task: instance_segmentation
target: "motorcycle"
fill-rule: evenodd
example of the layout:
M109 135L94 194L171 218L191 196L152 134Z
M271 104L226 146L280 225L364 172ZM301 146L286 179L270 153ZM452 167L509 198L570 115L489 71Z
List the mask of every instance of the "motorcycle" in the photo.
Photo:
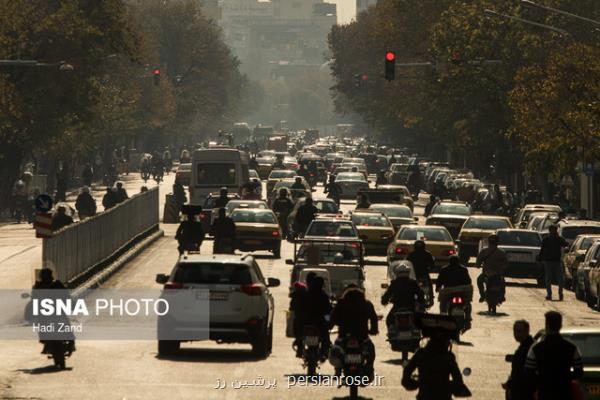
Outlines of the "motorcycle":
M494 275L492 276L486 276L486 292L485 296L488 307L488 312L492 315L496 315L497 306L501 304L504 300L504 278L500 275Z
M414 312L406 309L402 309L392 313L392 323L388 327L388 341L391 345L392 351L402 352L402 361L404 362L408 361L408 353L413 353L420 347L421 335L421 331L415 326Z
M417 282L419 286L423 292L425 296L425 302L424 306L428 309L429 308L433 305L434 301L433 288L429 279L419 278L417 278Z
M185 251L192 252L199 252L200 250L201 243L190 242L186 243L182 242L179 242L178 250L180 255L184 253Z
M457 324L460 333L464 333L471 328L471 323L469 319L469 313L467 307L469 307L469 302L461 295L457 294L452 297L450 304L449 303L447 312L449 316L453 317Z
M153 173L153 178L157 183L158 184L162 181L164 180L164 169L161 167L155 167Z
M287 239L289 234L288 223L288 216L290 215L283 213L279 212L275 214L277 215L278 223L282 231L283 238Z
M317 186L318 181L318 177L316 172L312 172L312 171L308 173L308 178L307 180L311 188L313 188L316 186Z
M47 354L48 358L52 358L55 367L59 369L66 369L66 358L70 357L73 351L75 350L74 345L74 341L70 340L47 340L43 342L44 346L42 354Z
M315 376L322 350L321 345L320 333L317 327L313 326L305 326L302 342L303 349L302 354L304 365L307 369L307 376Z
M369 367L369 356L366 344L368 340L362 342L353 337L349 336L342 345L344 351L343 360L341 371L343 375L341 380L342 384L349 387L350 399L357 399L359 386L363 385L363 379L366 375L372 378L373 371Z

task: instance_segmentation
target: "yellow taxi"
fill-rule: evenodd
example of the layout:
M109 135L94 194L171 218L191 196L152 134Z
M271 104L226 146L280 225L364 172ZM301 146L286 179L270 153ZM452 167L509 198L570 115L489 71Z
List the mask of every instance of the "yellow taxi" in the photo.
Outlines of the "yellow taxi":
M387 255L388 264L396 260L405 259L413 250L415 240L423 240L426 245L426 249L432 254L435 259L435 264L438 268L448 264L449 257L458 254L458 249L447 229L443 226L415 225L405 225L400 228L395 237L393 242L388 246Z
M459 247L461 260L466 263L470 257L477 257L479 246L479 241L493 234L499 229L503 229L514 228L511 222L507 217L487 215L472 215L464 223L459 233L457 242Z
M365 250L365 254L371 256L386 256L388 246L394 238L394 227L389 219L383 213L366 210L358 210L351 213L351 220L355 225L360 237L364 244Z
M272 252L275 258L279 258L281 249L282 232L278 223L277 218L273 211L269 209L247 208L237 208L231 211L230 216L236 224L236 249L243 251L267 250Z

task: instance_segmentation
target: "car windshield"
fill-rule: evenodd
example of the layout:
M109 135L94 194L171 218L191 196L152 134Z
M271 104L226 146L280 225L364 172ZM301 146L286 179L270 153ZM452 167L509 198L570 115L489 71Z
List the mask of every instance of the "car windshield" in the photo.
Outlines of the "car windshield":
M196 185L205 186L231 186L236 184L236 168L234 163L198 163L196 167L197 177Z
M508 220L502 219L491 219L475 218L471 218L466 221L462 229L473 229L494 230L506 228L510 228L510 224L509 224Z
M469 216L471 213L470 207L466 205L462 204L447 204L442 203L435 206L432 211L432 215L439 214L447 214L458 215Z
M600 226L566 226L562 228L560 233L563 238L571 240L576 238L578 235L585 234L600 234Z
M224 284L239 285L250 284L252 280L248 266L241 264L207 263L186 263L179 264L176 270L174 280L179 283L196 284Z
M600 365L600 333L563 333L563 337L577 346L582 357L583 365Z
M276 223L275 218L272 211L268 210L263 211L253 210L237 209L232 212L231 217L235 222L246 223L257 223L272 224Z
M517 246L540 247L541 245L541 240L539 234L534 232L516 231L498 231L499 245Z
M270 179L291 178L297 175L296 172L288 170L275 170L270 173L269 178Z
M402 230L400 235L399 240L408 240L412 241L419 240L432 241L436 241L451 242L452 238L446 229L440 228L411 228Z
M366 182L363 174L360 173L344 172L337 175L336 181L359 181Z
M344 221L343 222L321 221L313 221L310 226L306 234L308 236L327 236L350 237L357 237L358 235L352 223Z
M352 214L352 220L356 226L360 226L383 227L389 227L391 226L388 220L384 217L380 215L356 214Z
M384 213L388 218L413 218L411 210L407 207L380 207L371 205L369 208L371 210Z

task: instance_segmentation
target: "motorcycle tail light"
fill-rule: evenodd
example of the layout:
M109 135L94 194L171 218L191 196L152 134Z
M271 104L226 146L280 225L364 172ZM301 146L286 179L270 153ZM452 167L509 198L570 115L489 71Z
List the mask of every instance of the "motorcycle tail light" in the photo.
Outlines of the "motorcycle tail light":
M163 288L166 289L181 289L183 288L183 284L179 282L167 282L164 286Z
M448 256L456 255L457 253L455 249L451 249L447 251Z
M273 237L277 237L279 236L279 232L278 230L274 230L273 232L272 230L272 235Z
M359 346L358 340L354 339L349 339L347 343L347 347L352 348L360 347Z
M462 297L460 297L456 296L452 298L452 303L455 304L462 304L463 302L463 301Z
M395 253L398 254L402 254L403 252L402 248L399 247L395 249Z

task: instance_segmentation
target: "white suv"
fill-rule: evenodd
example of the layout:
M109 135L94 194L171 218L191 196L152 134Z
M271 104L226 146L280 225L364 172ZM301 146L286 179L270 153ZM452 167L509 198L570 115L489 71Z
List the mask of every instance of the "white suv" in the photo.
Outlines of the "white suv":
M272 350L273 330L274 300L268 288L279 286L280 281L273 278L265 279L253 256L217 255L203 255L192 253L186 253L181 256L170 274L157 274L156 282L165 285L161 297L166 299L184 295L185 303L180 302L178 310L158 319L158 329L159 333L158 350L159 355L166 355L178 351L181 341L204 340L214 340L220 343L250 343L254 354L263 358L267 357Z

